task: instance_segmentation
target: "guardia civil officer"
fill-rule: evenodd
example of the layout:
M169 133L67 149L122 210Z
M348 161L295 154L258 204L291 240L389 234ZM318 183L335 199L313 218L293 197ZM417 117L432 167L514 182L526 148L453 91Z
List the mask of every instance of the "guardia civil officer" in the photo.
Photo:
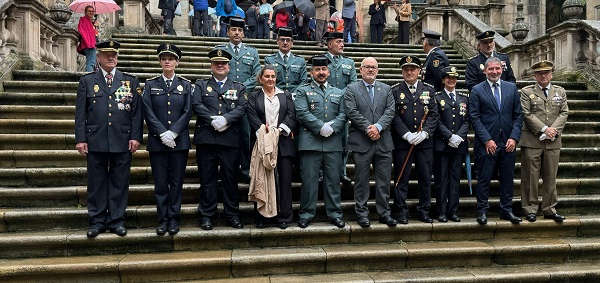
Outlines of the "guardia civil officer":
M510 62L509 56L504 53L500 53L496 51L494 38L496 33L492 30L485 31L477 35L479 53L475 56L470 58L467 62L465 74L465 80L469 91L477 84L486 80L486 76L484 72L485 67L484 66L486 60L490 57L497 57L501 60L502 69L501 80L515 83L516 81Z
M217 180L218 171L220 167L223 186L223 203L228 225L234 228L241 229L243 225L239 218L238 182L240 153L242 138L240 133L241 129L241 121L246 112L246 89L244 85L228 78L229 66L228 62L233 56L221 48L216 48L208 53L211 63L212 78L196 80L193 96L192 108L197 117L193 142L196 146L196 154L199 166L198 170L201 182L199 211L201 216L200 227L205 230L210 230L214 227L212 221L216 215L217 209Z
M342 154L343 148L340 135L346 123L343 99L343 92L339 89L332 86L327 82L329 58L322 56L316 56L311 59L312 67L311 72L312 82L299 88L294 102L297 117L300 122L299 147L300 164L302 180L301 197L298 226L302 228L308 227L316 212L316 208L319 184L319 170L323 171L323 191L326 214L331 223L340 228L344 227L345 223L342 219L340 183L340 167L342 163Z
M401 57L399 65L402 69L403 81L393 86L392 90L395 100L396 112L392 124L392 136L395 148L393 152L394 173L394 180L397 180L405 161L406 166L395 188L394 204L391 211L400 224L408 224L408 207L406 203L411 168L411 164L414 162L418 180L418 192L419 202L417 208L419 221L432 224L433 220L429 215L431 200L431 174L433 162L433 137L439 118L437 111L437 105L432 87L418 80L421 62L417 57L411 56ZM410 147L414 147L411 153ZM421 129L421 121L423 121Z
M277 76L277 87L282 90L287 91L295 95L296 89L300 86L305 84L307 79L306 62L304 58L293 54L291 50L293 46L293 30L290 28L279 28L277 31L277 42L279 49L277 53L266 56L264 60L265 65L271 65L276 68Z
M438 107L438 111L440 118L434 136L434 167L436 202L437 210L439 214L437 219L441 222L447 222L449 218L452 222L461 222L457 213L459 201L460 174L463 160L468 152L468 145L467 134L469 130L468 101L468 95L456 90L457 80L459 76L457 68L453 66L442 68L442 81L444 86L443 90L436 93L435 98Z
M87 173L88 177L87 202L89 228L87 232L87 237L95 237L107 230L120 236L126 235L127 231L124 225L128 194L130 170L132 154L136 152L142 140L143 121L142 110L141 90L137 77L122 72L116 69L120 42L110 40L97 43L97 60L101 67L98 71L82 76L79 83L76 99L75 128L75 136L76 148L81 155L87 156Z
M449 66L449 61L444 51L440 49L442 35L440 33L430 30L422 30L423 36L422 41L423 49L427 54L425 62L423 66L422 73L423 82L427 83L433 86L435 91L441 91L443 86L442 83L442 68Z
M172 235L177 234L179 230L182 188L189 150L191 146L188 127L192 112L191 108L192 98L192 85L190 81L174 73L182 55L180 49L174 44L166 43L160 45L157 49L160 64L162 71L161 75L147 80L144 89L143 102L144 108L143 115L148 128L148 140L147 149L149 153L153 176L155 184L154 188L157 205L158 226L155 232L159 235L163 235L167 232Z

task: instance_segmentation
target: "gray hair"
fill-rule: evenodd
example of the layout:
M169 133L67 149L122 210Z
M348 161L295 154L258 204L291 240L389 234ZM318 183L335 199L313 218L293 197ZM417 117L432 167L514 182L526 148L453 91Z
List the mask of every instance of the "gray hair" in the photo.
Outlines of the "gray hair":
M426 40L429 46L435 47L439 47L441 44L441 40L439 39L427 38L423 39Z
M502 61L497 57L492 57L494 56L490 57L486 60L484 64L485 68L487 68L490 62L491 63L496 63L501 64Z

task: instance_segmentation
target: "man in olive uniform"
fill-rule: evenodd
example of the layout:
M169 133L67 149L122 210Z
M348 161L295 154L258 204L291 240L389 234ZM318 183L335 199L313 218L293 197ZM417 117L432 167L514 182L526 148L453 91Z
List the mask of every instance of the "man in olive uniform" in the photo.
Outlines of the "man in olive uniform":
M220 167L223 186L223 202L228 225L234 228L241 229L243 225L239 218L238 183L241 137L241 121L246 113L246 89L244 85L228 78L229 67L228 63L232 56L225 50L214 48L208 55L211 61L212 78L206 79L200 79L196 81L193 96L192 107L197 119L193 142L196 146L196 152L201 185L199 210L201 215L200 227L205 230L211 230L213 226L212 221L217 212L217 179L218 171Z
M418 80L421 62L417 57L411 56L401 57L400 64L404 80L391 88L395 99L396 114L392 123L392 135L395 147L393 154L394 172L394 177L396 181L403 165L407 159L405 168L395 188L394 204L391 211L400 224L408 224L408 208L406 201L411 170L411 164L414 162L418 180L418 192L419 202L417 207L419 220L426 223L432 223L433 219L429 216L431 201L431 175L433 160L433 135L439 119L433 88L429 85L423 83ZM415 148L409 156L410 147Z
M316 212L316 208L319 184L319 170L323 170L323 191L326 213L331 223L340 228L344 227L346 223L342 220L340 177L340 167L342 163L342 154L343 148L340 136L346 123L346 118L344 109L343 92L339 89L332 86L327 82L329 58L322 56L316 56L311 59L312 67L311 71L312 83L298 88L295 102L296 116L300 122L299 147L302 179L301 198L298 226L302 228L308 227Z
M258 52L255 48L242 43L244 36L245 23L243 19L236 17L229 18L229 25L227 30L227 34L230 40L229 44L216 46L226 51L233 57L229 61L229 67L228 79L234 81L242 83L250 93L256 86L256 75L260 70L260 65ZM249 127L248 122L245 115L242 121L242 133L243 143L241 147L241 165L242 177L244 181L249 182L249 169L251 149L250 150Z
M495 40L494 42L495 31L489 29L475 36L479 40L478 45L479 53L475 56L470 58L467 62L465 73L465 81L469 90L469 91L477 84L486 80L486 76L483 71L485 62L489 57L497 57L501 60L503 71L500 80L516 83L516 79L513 72L508 55L503 53L496 52L495 47Z
M553 62L543 60L531 66L537 83L523 88L521 92L521 101L524 124L520 142L522 159L521 176L521 203L527 220L531 222L536 221L536 215L540 205L538 198L538 187L540 173L543 181L541 209L545 218L557 221L564 221L565 217L557 213L555 207L557 203L556 180L561 145L561 137L568 115L567 97L564 88L551 83L553 68Z
M126 235L127 231L124 225L128 194L130 170L132 155L138 148L142 140L143 128L141 90L138 80L135 76L124 73L116 69L120 44L116 41L106 41L97 43L97 59L101 67L98 71L81 76L76 99L75 128L75 136L76 148L81 155L87 156L87 173L88 177L87 204L89 223L88 237L95 237L107 229L120 236Z
M468 152L468 144L467 135L469 130L468 101L468 95L457 91L456 86L459 75L456 67L450 66L442 69L442 78L444 86L443 90L436 93L435 98L438 107L438 111L440 118L434 137L434 167L436 201L436 205L438 213L438 221L447 223L448 219L454 222L461 222L457 213L459 201L460 173L465 156Z
M264 64L267 65L269 64L274 66L277 72L276 86L282 90L288 90L294 97L297 88L305 84L307 79L306 62L304 58L293 54L291 50L293 46L293 30L290 28L279 28L277 31L277 43L280 50L276 53L265 57Z
M427 55L423 68L422 73L423 82L427 83L434 86L434 91L441 91L443 87L442 82L442 69L449 65L449 61L444 51L442 51L440 47L442 34L431 30L423 30L423 48Z
M327 41L328 52L324 55L330 60L328 67L330 72L330 76L327 80L329 84L344 91L345 91L346 86L357 81L357 75L354 60L343 55L344 44L343 33L339 32L328 32L323 36ZM344 148L343 156L342 173L340 181L347 185L351 185L351 180L346 173L346 163L348 155L346 151L348 132L348 125L346 125L342 137L342 141Z

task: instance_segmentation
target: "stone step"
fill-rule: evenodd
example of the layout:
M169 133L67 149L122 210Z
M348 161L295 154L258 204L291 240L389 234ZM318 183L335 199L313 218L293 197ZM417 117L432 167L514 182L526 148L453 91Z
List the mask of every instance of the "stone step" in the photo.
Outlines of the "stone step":
M87 229L87 210L83 205L69 207L32 207L4 208L0 210L0 219L4 219L0 225L0 232L14 232L77 229ZM560 195L557 210L569 218L573 215L591 215L600 214L600 195ZM156 227L156 206L153 200L148 199L145 205L129 205L126 211L127 217L126 226L130 228L139 228ZM467 219L462 222L474 223L477 212L475 197L461 197L458 215ZM197 210L198 202L182 204L181 215L181 225L187 227L196 227L199 216ZM253 222L254 202L240 201L240 220L245 224L250 227ZM345 220L351 222L356 220L353 200L342 200L341 205ZM490 197L489 221L495 221L499 214L499 197ZM313 222L328 222L322 201L318 201L317 212ZM225 226L225 216L222 204L218 204L215 226ZM418 198L409 198L407 202L412 216L418 215L416 209ZM519 196L514 196L513 209L516 215L522 215ZM370 218L376 222L378 218L372 200L369 204L371 213ZM296 200L293 205L296 214L299 209L300 203ZM415 218L409 218L410 224L422 224ZM432 216L435 216L435 201L432 199ZM80 195L81 201L85 203L84 195Z
M20 282L24 280L61 281L68 277L72 283L92 278L96 281L109 282L152 282L224 278L222 279L294 274L319 275L346 272L359 272L401 270L420 270L424 268L459 268L510 266L517 267L524 264L537 264L536 268L544 268L544 264L579 264L582 260L584 265L588 264L593 268L585 273L598 277L598 267L594 268L592 264L597 264L597 255L600 248L599 239L561 238L563 239L471 241L460 241L421 243L423 242L406 242L383 244L363 244L317 245L305 247L267 248L239 248L192 252L150 253L40 258L4 260L0 266L0 277L3 282ZM585 274L581 269L576 268L579 274ZM574 274L564 272L566 276ZM551 274L545 273L546 279Z
M387 243L422 242L486 241L530 238L535 235L539 239L558 239L568 237L597 237L600 233L600 222L597 215L571 216L561 224L552 220L540 219L535 222L525 222L517 225L498 219L491 219L485 227L478 224L474 218L465 218L459 223L414 223L392 227L374 221L370 228L362 228L353 221L347 223L343 229L339 229L328 223L320 222L314 223L306 229L299 228L293 223L285 231L273 226L262 229L255 228L251 225L241 230L218 225L213 231L205 231L196 226L183 226L181 232L174 236L156 236L154 227L129 229L126 237L119 237L109 233L100 235L92 241L87 238L84 229L54 231L0 233L0 246L7 252L0 254L0 259L70 256L104 255L118 253L175 252L288 246L305 247L315 245L356 244L365 245Z

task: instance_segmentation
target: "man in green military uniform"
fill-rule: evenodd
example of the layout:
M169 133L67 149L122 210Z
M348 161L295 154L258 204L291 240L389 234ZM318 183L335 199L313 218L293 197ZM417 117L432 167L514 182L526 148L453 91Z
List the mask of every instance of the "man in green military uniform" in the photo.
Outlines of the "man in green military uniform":
M331 86L341 89L343 93L347 85L357 81L357 75L354 60L343 55L344 44L343 33L339 32L329 32L324 35L324 37L327 41L328 52L324 56L330 60L328 67L331 74L327 80ZM351 179L347 177L346 170L347 152L344 150L342 169L340 180L346 185L350 185ZM342 137L342 142L345 150L347 142L348 132L348 127L346 124Z
M319 183L318 181L319 171L323 170L323 191L326 213L331 223L340 228L344 227L345 223L342 219L340 188L339 182L343 148L340 136L346 123L342 91L328 84L327 79L329 75L328 65L330 60L322 55L311 58L312 67L311 74L313 79L312 83L298 88L295 102L296 116L301 123L299 138L300 163L302 180L301 197L298 226L306 229L315 215Z
M265 57L265 65L273 65L277 72L276 86L282 90L286 90L295 95L296 89L306 83L307 76L306 65L306 61L302 57L294 55L291 51L293 44L293 30L290 28L279 28L277 32L277 43L280 50L276 53Z

